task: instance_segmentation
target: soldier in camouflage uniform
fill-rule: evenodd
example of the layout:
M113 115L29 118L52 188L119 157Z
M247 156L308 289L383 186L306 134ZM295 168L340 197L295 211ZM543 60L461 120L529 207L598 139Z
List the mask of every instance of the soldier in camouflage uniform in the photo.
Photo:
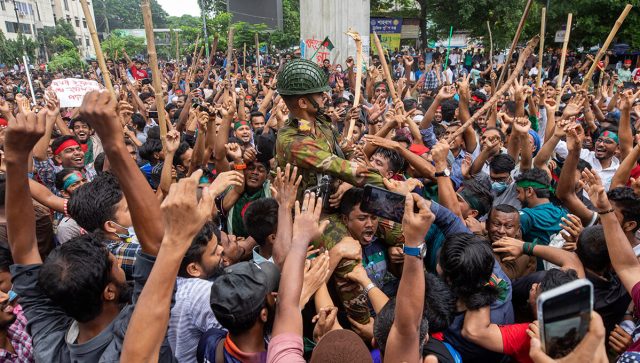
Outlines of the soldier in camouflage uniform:
M346 158L338 143L338 137L325 113L323 93L330 90L325 73L315 63L302 59L288 62L278 77L277 89L289 109L291 116L283 128L278 131L276 146L276 157L277 165L284 169L287 163L297 166L302 179L301 186L298 191L298 198L308 189L316 187L326 175L357 186L368 184L384 187L381 175L374 169L365 167ZM367 299L359 285L343 277L352 270L356 261L342 260L336 269L334 275L338 294L350 317L362 324L369 323L369 310L367 306ZM330 249L350 234L339 216L329 216L331 223L319 241L314 241L315 246ZM402 243L400 225L386 225L379 230L387 242Z

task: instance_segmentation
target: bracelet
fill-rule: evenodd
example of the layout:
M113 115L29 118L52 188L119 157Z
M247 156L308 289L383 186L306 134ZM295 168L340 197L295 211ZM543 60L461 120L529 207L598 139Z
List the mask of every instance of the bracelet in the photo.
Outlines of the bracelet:
M524 255L533 256L533 251L536 245L536 243L526 242L525 241L522 247Z
M611 213L615 211L615 209L613 207L608 210L603 211L599 211L597 212L599 215L603 215Z
M364 289L364 293L366 294L370 293L368 292L377 286L372 282L368 284Z

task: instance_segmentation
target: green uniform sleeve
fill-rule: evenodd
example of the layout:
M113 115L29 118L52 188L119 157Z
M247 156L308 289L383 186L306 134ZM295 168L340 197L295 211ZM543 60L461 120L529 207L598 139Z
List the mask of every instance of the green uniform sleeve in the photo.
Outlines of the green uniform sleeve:
M356 174L358 163L343 159L335 155L328 150L321 147L317 141L311 138L303 137L291 141L290 148L291 158L298 167L315 170L321 173L327 174L356 186L362 186L365 184L370 184L383 187L382 177L376 170L371 168L357 176Z

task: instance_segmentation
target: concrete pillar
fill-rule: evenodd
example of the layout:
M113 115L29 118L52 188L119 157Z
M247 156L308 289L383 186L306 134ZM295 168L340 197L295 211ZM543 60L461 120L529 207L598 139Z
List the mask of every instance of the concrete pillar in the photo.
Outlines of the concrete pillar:
M319 63L327 57L332 63L344 63L347 57L352 55L355 61L356 50L355 43L346 33L349 27L359 32L363 42L363 55L364 63L368 65L368 58L370 46L369 42L370 0L300 0L300 19L301 43L305 43L305 58L310 59L327 35L335 47L332 51L321 47L313 60Z

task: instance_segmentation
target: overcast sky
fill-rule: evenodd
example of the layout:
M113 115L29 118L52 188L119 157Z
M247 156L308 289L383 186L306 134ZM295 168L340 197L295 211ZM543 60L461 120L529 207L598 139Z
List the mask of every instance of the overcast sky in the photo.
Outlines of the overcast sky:
M158 0L158 2L163 8L170 16L180 16L186 14L194 16L200 16L200 11L196 0Z

